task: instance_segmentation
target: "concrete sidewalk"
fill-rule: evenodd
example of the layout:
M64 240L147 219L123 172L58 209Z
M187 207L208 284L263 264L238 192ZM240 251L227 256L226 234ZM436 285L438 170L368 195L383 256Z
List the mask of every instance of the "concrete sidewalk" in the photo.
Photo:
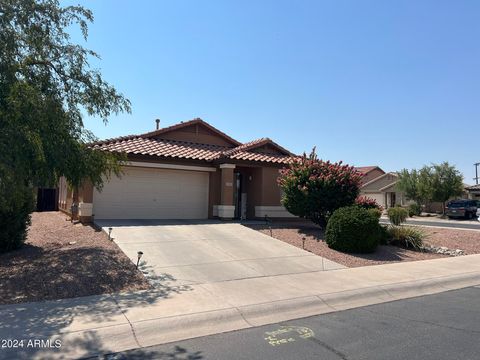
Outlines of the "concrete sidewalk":
M431 227L436 227L456 229L463 230L473 230L480 231L480 221L476 220L448 219L442 219L434 217L418 217L410 218L410 217L404 222L408 225L417 225ZM382 224L389 224L390 222L387 216L382 216L380 220Z
M77 358L170 342L217 333L241 329L303 317L461 288L480 284L480 254L461 257L356 268L242 279L177 287L166 279L164 286L155 290L128 294L118 294L26 304L0 306L0 339L25 339L23 348L0 348L0 359L12 359ZM61 348L26 347L28 339L61 340Z

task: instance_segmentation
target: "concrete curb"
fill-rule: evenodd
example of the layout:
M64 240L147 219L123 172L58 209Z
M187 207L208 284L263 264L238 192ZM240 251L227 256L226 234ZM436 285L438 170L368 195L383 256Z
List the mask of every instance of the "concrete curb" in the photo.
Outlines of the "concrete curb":
M139 343L141 347L173 342L214 334L238 330L296 319L382 303L427 295L473 286L480 285L480 272L475 272L457 275L382 285L332 293L321 294L233 308L166 318L162 318L131 323ZM116 347L115 351L127 350L134 347L128 346L120 350Z
M467 287L480 285L480 272L474 264L475 271L442 276L432 276L424 273L422 278L399 282L394 280L378 281L378 285L368 286L336 292L332 292L325 288L325 292L317 291L295 298L288 298L241 306L234 306L225 302L225 308L208 311L187 313L173 316L161 316L157 318L147 318L136 321L124 311L124 322L108 323L96 323L89 327L84 326L75 331L57 333L56 336L61 338L64 345L59 349L42 349L32 353L0 352L0 358L39 359L50 358L54 359L81 358L171 342L280 322L387 302L433 294ZM363 272L352 269L351 276L362 276ZM427 264L416 264L416 270L423 269ZM349 271L348 269L330 271L332 273ZM454 259L447 262L457 264L458 260ZM476 263L476 257L469 260Z
M393 301L443 292L472 286L480 285L480 271L458 275L390 284L331 293L320 294L304 297L242 307L238 309L249 323L254 326L258 326L316 315Z

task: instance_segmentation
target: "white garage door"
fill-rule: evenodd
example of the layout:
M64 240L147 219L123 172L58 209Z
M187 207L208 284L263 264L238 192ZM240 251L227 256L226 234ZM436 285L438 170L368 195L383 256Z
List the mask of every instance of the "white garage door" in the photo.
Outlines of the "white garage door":
M196 171L125 167L121 178L113 176L111 180L105 183L102 192L94 191L93 212L96 219L204 219L208 217L208 173Z
M385 194L383 193L368 193L361 195L368 198L376 200L376 202L380 205L385 208Z

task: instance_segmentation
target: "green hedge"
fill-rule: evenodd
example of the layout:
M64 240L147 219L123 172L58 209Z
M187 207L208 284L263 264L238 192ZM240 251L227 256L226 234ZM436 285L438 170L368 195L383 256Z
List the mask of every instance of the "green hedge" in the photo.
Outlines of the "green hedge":
M350 206L341 208L335 211L328 221L325 237L327 245L331 248L342 252L361 253L374 252L380 241L380 225L377 217L368 210L355 206Z

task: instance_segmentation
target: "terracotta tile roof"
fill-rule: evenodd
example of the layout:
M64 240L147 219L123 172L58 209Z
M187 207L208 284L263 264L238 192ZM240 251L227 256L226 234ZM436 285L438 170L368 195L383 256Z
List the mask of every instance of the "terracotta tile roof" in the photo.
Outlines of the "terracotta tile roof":
M274 163L282 164L286 164L290 163L293 159L293 157L284 155L269 154L256 152L242 151L229 156L228 158L238 160L254 161Z
M468 190L480 190L480 184L476 184L478 185L466 186L465 189Z
M93 146L94 148L106 151L123 152L130 154L168 157L185 159L208 160L212 160L219 157L222 152L229 148L214 145L198 144L189 142L161 139L151 139L138 136L131 138L122 138L114 139L109 142L98 143Z
M291 162L293 154L268 138L263 138L242 144L237 142L209 125L215 132L223 134L233 142L240 144L234 147L229 147L206 144L201 144L190 142L157 138L166 129L173 130L183 126L187 126L193 123L199 123L206 124L203 120L195 119L194 120L169 127L145 134L124 136L91 143L90 146L97 149L105 151L124 152L128 154L143 155L210 161L224 159L240 160L281 164L287 164ZM267 144L269 144L283 154L275 154L264 152L256 149Z
M268 138L261 138L243 144L225 152L225 155L229 156L232 155L250 150L253 150L267 144L269 144L284 154L283 156L293 156L293 154L270 139Z
M378 168L381 170L378 166L365 166L361 167L355 167L355 170L363 174L366 174Z

